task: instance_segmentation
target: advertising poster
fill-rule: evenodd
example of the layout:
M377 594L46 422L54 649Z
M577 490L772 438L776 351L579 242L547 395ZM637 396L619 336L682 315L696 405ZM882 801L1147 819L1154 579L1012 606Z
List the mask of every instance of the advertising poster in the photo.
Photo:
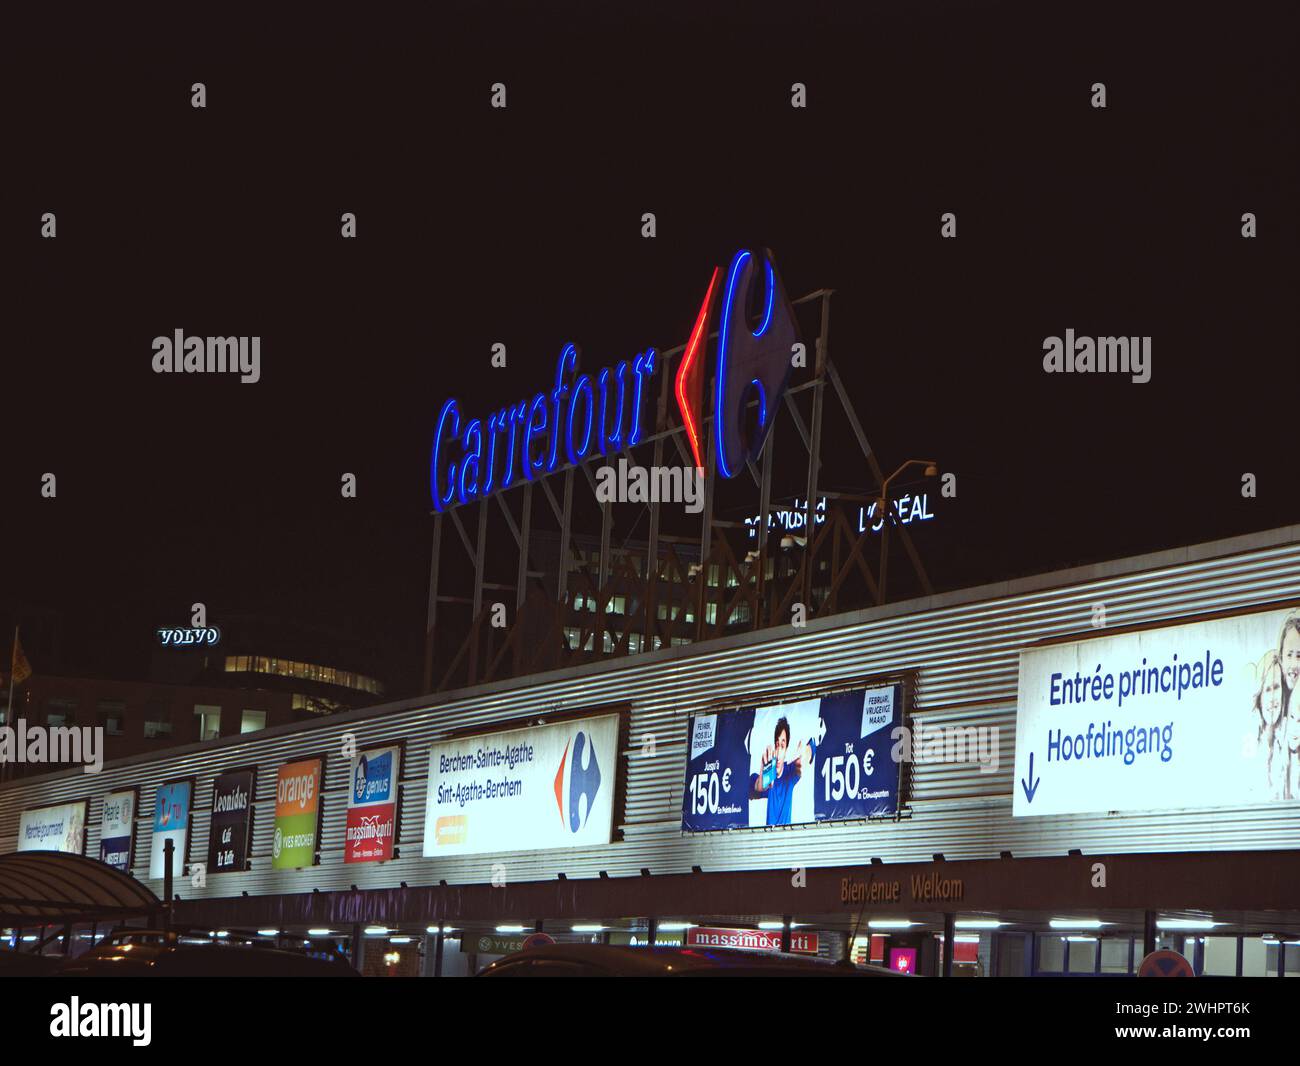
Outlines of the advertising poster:
M682 811L682 829L694 832L867 818L895 814L898 805L899 769L891 757L893 729L902 723L902 686L897 684L854 690L777 705L750 707L692 717L689 728L690 743Z
M1300 800L1300 609L1283 609L1023 650L1020 659L1013 812L1017 816L1264 804Z
M186 779L166 783L159 786L155 795L153 810L153 827L150 856L150 878L163 879L166 869L165 842L170 839L174 843L172 874L175 879L183 876L187 854L193 786L193 781Z
M25 810L20 815L17 851L57 851L82 855L84 847L87 802L83 800L68 804Z
M320 791L323 774L323 761L318 758L281 765L277 776L276 809L273 842L273 869L296 869L314 865L318 842L320 807Z
M347 812L344 863L385 861L393 857L396 833L398 789L401 747L392 746L360 752L352 760L351 779L352 783Z
M255 770L246 770L223 774L214 779L213 804L209 837L207 869L209 873L241 871L247 868L252 809L251 805L255 783Z
M100 861L120 871L129 872L132 857L137 797L135 788L111 793L105 796L101 816L100 849Z
M577 847L608 843L611 835L619 723L617 714L434 743L431 748L423 850L424 857L471 853Z

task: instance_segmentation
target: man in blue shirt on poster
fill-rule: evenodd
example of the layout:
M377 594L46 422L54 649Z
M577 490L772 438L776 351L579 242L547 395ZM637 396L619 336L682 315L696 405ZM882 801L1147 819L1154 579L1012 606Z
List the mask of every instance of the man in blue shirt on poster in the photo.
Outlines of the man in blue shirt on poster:
M763 755L761 772L750 777L751 794L753 798L767 797L766 826L791 824L794 785L801 779L804 765L811 767L815 754L815 742L811 739L796 746L794 759L790 759L791 739L789 721L781 716L775 727L773 744L768 746Z

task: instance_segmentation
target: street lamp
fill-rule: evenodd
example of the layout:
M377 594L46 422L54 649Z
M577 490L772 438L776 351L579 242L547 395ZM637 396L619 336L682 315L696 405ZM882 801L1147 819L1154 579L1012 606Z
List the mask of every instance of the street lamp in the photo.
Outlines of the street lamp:
M887 478L883 480L876 503L877 516L881 522L881 542L880 575L878 590L878 602L882 605L886 600L887 574L888 529L892 516L889 500L889 484L908 468L915 465L924 466L925 477L933 477L938 475L937 461L912 459L903 463Z

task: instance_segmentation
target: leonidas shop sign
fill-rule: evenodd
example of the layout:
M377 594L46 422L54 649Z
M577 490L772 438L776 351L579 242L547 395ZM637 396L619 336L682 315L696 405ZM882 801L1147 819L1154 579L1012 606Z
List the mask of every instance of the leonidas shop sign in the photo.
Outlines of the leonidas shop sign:
M897 903L901 902L904 883L908 888L911 902L921 902L959 900L964 899L964 885L961 878L942 877L938 872L914 873L906 879L871 876L864 878L840 878L840 903L856 905Z
M781 952L781 931L730 928L692 927L686 931L686 947L705 948L719 948L768 952ZM791 930L790 935L790 952L811 955L817 954L820 936L815 932L802 932Z

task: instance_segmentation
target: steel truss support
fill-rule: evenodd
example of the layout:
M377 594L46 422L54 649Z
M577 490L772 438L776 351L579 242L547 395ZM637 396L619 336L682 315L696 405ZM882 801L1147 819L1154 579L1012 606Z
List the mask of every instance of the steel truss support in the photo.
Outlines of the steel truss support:
M759 464L747 464L759 493L755 550L738 559L727 534L746 525L715 514L714 419L705 418L709 441L698 539L666 534L661 524L661 503L650 503L628 530L615 530L613 504L598 499L595 466L618 458L598 456L497 492L497 507L516 552L511 586L487 580L491 499L434 514L425 653L425 691L441 690L612 656L652 650L688 633L695 641L734 632L740 623L755 629L788 622L797 599L810 619L840 610L850 578L861 585L872 604L886 602L889 538L900 539L922 592L934 591L906 528L887 510L876 572L865 555L869 536L852 527L839 506L818 509L828 385L880 493L884 476L829 352L830 290L819 290L795 302L796 306L816 304L820 316L811 377L787 389L783 406L776 411ZM803 549L793 573L781 574L784 535L773 537L769 528L780 412L785 410L807 462ZM637 450L651 446L652 465L662 467L669 447L684 467L694 466L684 427L677 419L670 388L684 345L663 353L654 433L637 444ZM573 520L576 480L585 481L600 509L599 554L594 573L586 553L578 551ZM545 588L534 552L534 488L540 486L544 518L553 519L559 542L559 566L554 585ZM461 564L444 558L444 528L449 522L468 561L473 591L470 599L441 592L444 571L464 574ZM469 628L457 634L459 649L441 672L435 662L435 633L449 625L448 604L470 609ZM504 633L492 626L493 606L487 591L513 592L514 610ZM645 540L645 557L633 566L626 551L637 531ZM836 504L876 497L823 493ZM473 536L462 519L477 510ZM615 594L623 596L623 611L610 610ZM747 606L748 618L733 625L732 616ZM804 393L811 393L808 415L799 407ZM575 610L578 597L595 610ZM552 482L563 479L559 499ZM633 464L633 449L620 452ZM827 572L822 586L818 567Z

